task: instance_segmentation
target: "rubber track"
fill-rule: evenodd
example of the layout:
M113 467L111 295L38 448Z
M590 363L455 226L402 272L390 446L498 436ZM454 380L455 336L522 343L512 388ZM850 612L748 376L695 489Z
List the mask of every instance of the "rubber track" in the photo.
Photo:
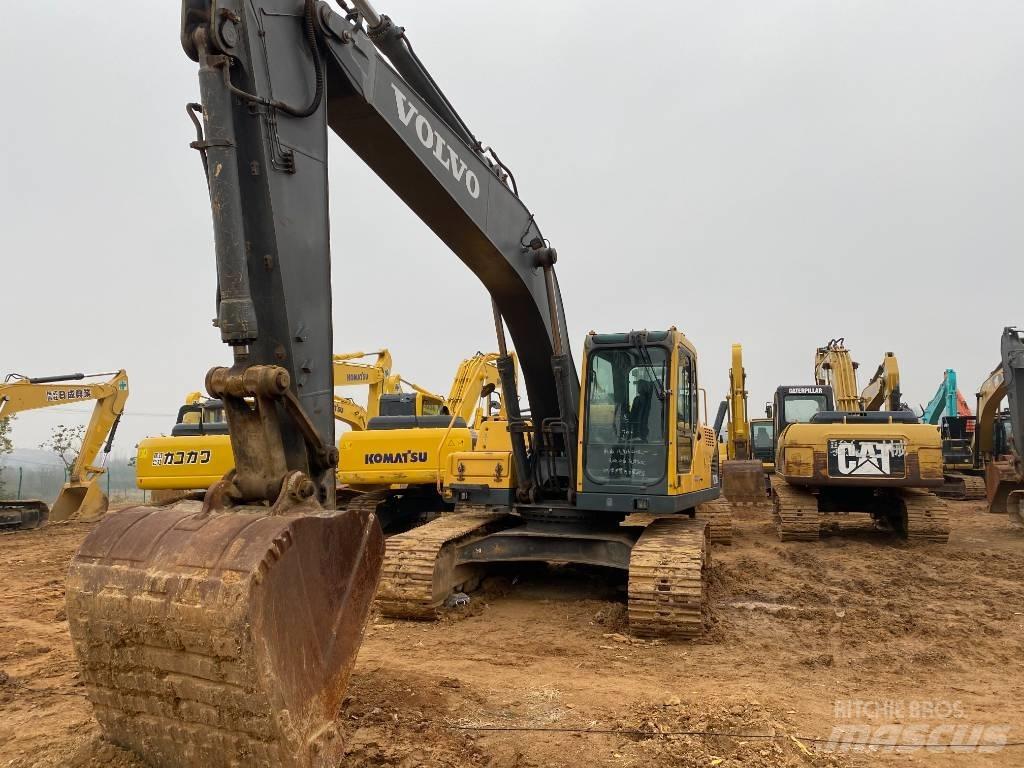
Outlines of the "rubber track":
M984 477L969 475L965 475L964 480L966 492L963 499L973 501L986 499L986 486Z
M949 521L946 503L934 494L921 489L906 488L901 490L900 496L905 507L907 524L906 537L908 542L924 542L947 543L949 535Z
M693 638L701 635L710 612L707 585L707 570L711 563L711 549L708 544L708 524L706 520L673 519L661 518L648 525L633 548L630 558L629 593L630 634L645 637Z
M787 483L783 479L772 476L772 497L777 530L780 541L817 541L820 535L821 525L821 516L818 510L817 500L812 493Z
M632 549L628 582L628 615L631 634L647 637L694 638L702 634L709 611L706 584L706 571L710 565L710 554L708 524L702 520L661 518L651 523L644 531Z
M379 490L359 494L352 498L345 507L350 511L376 513L377 509L382 502L386 501L389 492L386 490Z
M986 499L986 490L985 479L981 476L956 474L947 476L947 484L937 489L936 494L946 498L956 500L973 501ZM954 478L953 482L949 482L950 477Z
M446 596L438 580L437 568L446 548L452 549L457 544L473 535L486 532L493 524L511 516L503 513L490 514L473 511L447 515L404 533L393 536L387 540L383 569L377 595L377 603L383 615L391 617L423 619L434 619Z

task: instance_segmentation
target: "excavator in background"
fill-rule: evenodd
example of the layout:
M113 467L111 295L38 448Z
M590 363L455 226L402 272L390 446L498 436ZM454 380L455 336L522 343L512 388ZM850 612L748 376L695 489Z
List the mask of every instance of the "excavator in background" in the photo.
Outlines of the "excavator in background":
M234 467L223 401L206 397L197 391L187 395L169 435L156 436L144 438L136 445L136 484L138 488L152 492L154 501L161 503L181 496L184 491L204 491Z
M860 394L860 410L867 411L900 411L909 410L902 401L899 365L894 353L887 352L869 382Z
M1005 327L1001 338L1000 363L981 386L977 394L977 419L974 437L974 466L984 472L987 498L990 512L1007 514L1015 525L1024 525L1024 510L1021 505L1024 500L1024 466L1017 436L1024 434L1024 344L1021 331L1014 327ZM1007 403L1006 410L999 410L1004 397Z
M359 493L349 501L349 508L368 510L376 514L386 532L434 517L453 508L450 499L443 498L443 475L451 452L473 450L479 442L480 448L493 449L507 434L507 415L500 400L496 404L490 396L500 389L501 382L496 363L499 356L495 353L477 354L461 362L441 412L414 414L383 413L370 419L366 431L346 433L340 440L338 478L343 487Z
M731 366L729 372L729 393L725 401L728 413L725 442L727 458L722 464L722 494L731 504L754 504L767 502L766 476L763 463L753 455L752 446L751 424L748 420L747 405L746 375L742 360L742 345L731 344Z
M350 398L334 397L334 411L336 420L346 423L353 431L365 430L370 419L383 415L404 416L432 416L442 413L446 402L443 397L401 377L392 371L393 361L389 350L381 349L374 352L355 352L333 355L334 387L360 385L369 386L367 405L365 409ZM359 359L376 355L376 360L372 363L360 362ZM403 385L410 387L410 392L404 391Z
M771 403L767 403L765 407L765 417L750 419L751 447L752 458L756 459L761 462L765 473L768 478L773 474L775 457L774 422Z
M75 374L40 377L28 377L11 373L0 386L0 419L8 418L20 412L95 400L95 405L77 457L51 509L42 500L0 500L0 530L32 529L40 526L48 519L53 522L76 520L87 522L98 520L107 512L109 502L98 481L106 471L106 463L129 392L128 377L123 369L111 374ZM96 377L110 375L107 381L93 381ZM98 466L94 463L102 450L103 458Z
M346 750L336 722L382 568L381 604L391 613L432 616L454 589L468 587L487 563L529 560L601 564L627 574L630 629L637 634L692 638L702 631L707 611L708 523L695 518L697 504L720 496L715 435L702 421L696 349L677 328L587 335L581 384L571 355L552 249L507 166L475 137L413 51L406 30L361 0L343 14L313 0L182 0L180 39L187 56L198 63L202 104L189 105L211 198L218 280L216 325L234 360L207 373L206 392L224 402L236 466L199 501L125 510L96 526L74 557L68 572L67 614L82 681L106 738L160 766L327 766L341 763ZM508 438L500 450L453 452L444 475L458 510L387 541L373 513L336 510L329 229L327 192L328 128L338 135L479 278L492 297ZM521 409L505 325L513 342L530 407Z
M946 369L941 383L927 406L922 409L921 422L938 426L942 442L944 473L944 485L935 489L935 493L945 498L959 500L979 500L985 498L985 484L982 467L976 465L974 457L974 439L976 419L957 385L957 376L954 369Z
M223 401L205 397L198 392L188 394L169 436L157 436L144 439L137 445L136 472L138 488L153 491L155 501L164 502L190 491L204 491L233 468L234 463ZM416 414L441 412L444 401L442 397L404 381L398 374L392 372L392 357L387 348L370 352L355 352L333 355L333 387L365 386L369 389L366 407L352 399L333 394L333 411L335 420L346 424L353 430L365 430L368 420L382 412ZM402 392L403 382L413 388L413 392ZM375 357L371 363L361 359Z
M837 531L850 513L870 514L875 526L892 531L910 541L946 542L949 530L946 503L928 490L943 484L941 441L937 427L920 423L914 412L903 410L863 410L863 403L887 402L891 406L898 401L891 376L896 360L887 354L876 380L888 380L885 397L871 391L864 401L857 392L856 365L841 337L816 350L813 386L785 386L777 388L773 407L776 439L776 462L772 483L776 520L781 540L817 540L823 531Z

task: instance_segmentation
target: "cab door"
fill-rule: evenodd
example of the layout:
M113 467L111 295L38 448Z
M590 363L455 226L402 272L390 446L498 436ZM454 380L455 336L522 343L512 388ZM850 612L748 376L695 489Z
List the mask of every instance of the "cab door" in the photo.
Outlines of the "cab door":
M690 473L693 467L695 444L697 437L697 386L695 361L687 349L680 347L677 351L678 356L676 398L676 419L675 430L676 452L676 473L681 475Z

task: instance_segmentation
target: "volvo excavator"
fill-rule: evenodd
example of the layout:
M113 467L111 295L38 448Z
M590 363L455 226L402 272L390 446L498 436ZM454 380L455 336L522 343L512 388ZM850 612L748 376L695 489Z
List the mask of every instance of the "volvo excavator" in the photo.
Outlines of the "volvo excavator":
M0 530L35 529L47 521L60 522L71 520L90 522L100 519L107 511L109 502L98 481L106 471L106 463L129 392L128 377L124 370L111 374L74 374L40 377L28 377L11 373L0 386L0 420L24 411L83 402L96 401L77 457L51 509L42 500L0 500ZM97 377L111 375L106 381L95 381ZM95 463L102 450L103 459L99 465Z
M1001 514L1006 513L1015 525L1024 525L1024 463L1017 436L1024 434L1024 340L1024 332L1014 327L1005 327L1001 339L1000 362L981 386L977 394L977 418L974 436L974 460L976 469L984 473L989 511ZM999 410L1005 397L1007 405L1006 410Z
M696 349L677 328L587 335L581 386L569 347L553 249L522 199L510 169L476 138L418 59L404 30L361 0L339 12L317 0L182 0L180 39L187 56L198 63L202 104L188 104L210 194L218 281L216 326L232 353L232 365L209 370L206 391L224 403L236 466L199 501L127 509L102 521L83 542L68 571L67 614L84 686L106 738L161 766L333 766L343 761L344 745L336 721L384 561L384 537L373 513L336 510L329 232L327 188L328 128L343 140L478 277L492 296L510 448L451 453L447 483L461 510L414 529L388 553L385 602L398 613L430 613L488 561L535 560L601 564L627 572L630 629L638 634L692 637L701 631L706 611L707 522L694 519L697 504L719 496L715 435L701 422ZM521 409L505 325L514 345L530 409ZM633 513L649 518L622 525Z
M766 480L763 462L753 456L751 424L748 420L747 405L746 375L742 360L742 346L734 343L731 348L732 363L729 372L729 393L726 400L728 416L726 441L727 459L722 464L722 494L731 504L759 504L767 501Z
M898 387L892 386L895 358L888 354L872 384L888 380L881 397L871 386L862 395L857 392L856 368L843 339L834 339L816 351L813 386L779 386L774 399L776 446L775 473L772 478L773 500L779 535L782 540L817 540L822 532L839 531L851 512L869 515L875 527L891 531L910 541L946 542L949 530L946 504L929 490L942 485L943 473L940 436L937 427L920 423L915 414L907 410L864 410L864 404L888 403L891 409L899 403Z

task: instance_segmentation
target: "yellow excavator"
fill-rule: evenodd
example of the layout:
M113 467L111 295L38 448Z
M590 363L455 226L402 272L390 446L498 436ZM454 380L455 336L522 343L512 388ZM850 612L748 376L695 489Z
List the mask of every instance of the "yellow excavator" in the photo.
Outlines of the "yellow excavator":
M349 508L374 512L387 532L437 515L451 507L450 501L443 498L443 475L451 452L473 450L478 443L491 447L506 432L503 405L492 402L491 395L500 389L500 379L496 365L498 354L477 354L461 362L441 412L410 415L385 412L369 420L365 431L352 431L342 436L339 445L339 482L348 489L362 492L349 501ZM498 420L491 418L497 410Z
M722 494L731 504L757 504L767 501L766 477L763 462L753 455L752 426L748 420L747 405L746 374L742 359L742 346L734 343L731 348L732 363L729 372L729 393L726 399L728 418L725 444L727 457L722 464Z
M234 461L223 402L194 392L188 395L169 436L157 436L144 439L137 446L136 465L138 488L153 491L155 499L172 498L184 491L204 491L232 469ZM430 414L441 412L443 398L407 382L414 390L410 393L402 392L402 378L392 371L393 359L387 348L371 352L352 352L333 355L333 378L335 387L367 386L369 391L365 408L351 398L333 395L333 412L335 420L346 424L353 430L365 430L369 420L384 413Z
M942 444L937 426L920 423L915 414L907 410L864 410L864 403L887 402L891 408L898 405L898 388L891 387L896 358L887 356L872 384L861 395L857 389L855 364L841 337L816 350L814 386L780 386L776 391L773 409L776 435L776 458L772 486L776 520L781 540L817 540L822 532L840 530L842 522L852 513L869 514L876 527L892 531L911 541L946 542L949 530L946 504L928 489L943 485ZM875 386L887 379L888 394L880 399Z
M129 393L128 378L124 370L119 370L104 382L93 379L109 374L87 374L78 373L60 376L32 377L10 374L0 386L0 420L25 411L82 402L95 401L94 409L82 441L80 451L60 492L51 509L41 500L0 500L0 530L32 529L40 526L48 519L54 522L73 520L89 522L99 519L106 513L109 502L98 481L106 471L105 464ZM104 457L100 465L94 464L102 449Z
M708 523L695 517L697 505L719 497L716 436L702 419L696 348L679 329L591 333L585 341L582 383L572 357L553 250L497 153L475 137L415 54L407 30L360 0L339 13L317 0L183 0L179 38L187 56L197 63L201 104L188 104L211 203L217 274L217 328L232 362L207 372L206 392L224 403L236 465L199 500L132 508L107 517L83 542L67 570L67 616L81 679L105 738L164 768L256 766L321 767L341 765L347 752L337 718L379 580L382 602L398 612L432 614L490 563L528 560L601 565L627 578L630 632L687 639L701 633L707 617ZM479 279L492 298L507 438L500 449L450 453L444 481L457 510L388 540L387 548L375 513L336 509L337 449L332 404L331 247L339 260L350 239L330 236L328 193L328 129L338 135ZM505 327L510 335L529 408L521 407ZM359 190L332 189L336 206ZM388 222L364 223L385 238Z

